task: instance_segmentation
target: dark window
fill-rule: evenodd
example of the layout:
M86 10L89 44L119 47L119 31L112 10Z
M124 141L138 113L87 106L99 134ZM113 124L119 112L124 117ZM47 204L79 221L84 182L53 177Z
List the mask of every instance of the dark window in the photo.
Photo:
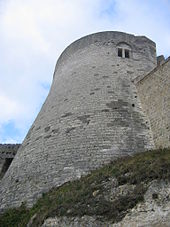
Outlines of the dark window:
M4 175L8 169L13 159L14 158L7 158L6 157L5 162L2 168L0 178L1 179Z
M125 58L129 58L129 50L125 49Z
M118 48L118 56L121 57L122 57L122 49L120 48Z

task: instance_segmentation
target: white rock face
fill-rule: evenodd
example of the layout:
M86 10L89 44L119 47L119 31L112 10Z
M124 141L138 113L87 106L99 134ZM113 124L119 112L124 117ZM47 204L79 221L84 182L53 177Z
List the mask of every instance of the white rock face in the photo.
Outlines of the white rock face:
M113 226L118 227L168 227L170 226L170 183L168 182L160 181L162 182L153 181L150 185L150 186L145 195L145 200L143 203L139 203L135 208L130 211L128 215L121 221L122 222Z

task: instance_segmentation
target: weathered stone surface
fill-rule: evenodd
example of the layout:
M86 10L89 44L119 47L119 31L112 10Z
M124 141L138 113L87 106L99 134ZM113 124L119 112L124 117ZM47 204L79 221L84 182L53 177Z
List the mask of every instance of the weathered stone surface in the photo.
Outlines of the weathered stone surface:
M142 110L139 98L136 95L136 87L131 81L136 77L147 73L156 66L156 56L155 43L143 36L136 36L118 32L103 32L84 37L71 44L62 54L59 59L56 66L52 85L48 96L41 110L26 137L16 156L1 183L0 190L0 210L9 207L19 206L22 202L27 201L27 205L30 206L40 197L42 193L47 191L52 187L61 185L65 182L79 177L98 167L116 157L146 150L154 147L152 136L147 118ZM118 57L118 48L128 48L129 52L130 58Z
M136 84L139 96L141 100L143 108L148 116L151 124L151 128L153 133L153 137L156 147L169 147L170 145L170 58L168 58L164 63L156 68L147 75Z

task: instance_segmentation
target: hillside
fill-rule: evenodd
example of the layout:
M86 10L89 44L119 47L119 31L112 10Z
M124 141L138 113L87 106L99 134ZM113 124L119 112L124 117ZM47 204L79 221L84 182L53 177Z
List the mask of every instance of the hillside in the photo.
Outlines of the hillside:
M170 148L140 153L119 159L92 172L92 173L73 182L69 182L58 188L54 188L47 193L43 195L31 209L26 208L25 203L19 209L10 209L0 216L0 226L26 226L28 222L30 226L76 226L107 226L122 226L134 226L138 222L144 226L168 226L169 217L168 213L170 209Z

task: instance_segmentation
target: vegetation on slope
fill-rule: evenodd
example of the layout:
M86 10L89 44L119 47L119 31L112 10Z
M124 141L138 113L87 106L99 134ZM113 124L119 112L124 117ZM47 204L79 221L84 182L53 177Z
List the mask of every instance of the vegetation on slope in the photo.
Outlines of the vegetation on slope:
M55 189L55 188L43 195L31 209L27 209L24 204L19 209L10 209L0 216L0 226L8 227L9 226L25 226L29 222L30 218L34 216L31 226L40 226L47 217L60 216L80 216L87 215L91 216L95 215L98 218L107 221L116 222L121 220L126 215L127 211L135 206L139 202L143 200L144 194L148 187L148 183L155 179L159 180L161 179L165 180L170 180L170 148L167 149L163 149L145 152L144 153L136 154L132 157L127 157L121 158L103 167L80 179L73 182L69 182ZM126 194L121 194L112 199L106 199L107 187L113 179L116 179L117 187L127 184L129 185L133 185L133 190L131 190Z

